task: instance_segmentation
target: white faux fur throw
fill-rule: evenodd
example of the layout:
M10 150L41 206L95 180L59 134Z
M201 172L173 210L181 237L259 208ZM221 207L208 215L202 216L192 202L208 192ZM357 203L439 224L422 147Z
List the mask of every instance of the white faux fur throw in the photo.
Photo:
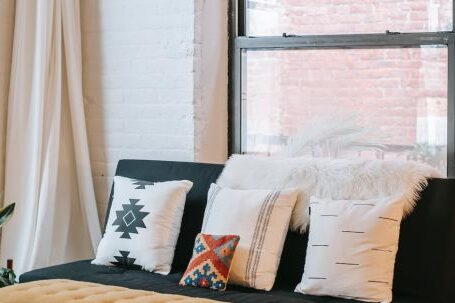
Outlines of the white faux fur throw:
M313 195L321 198L344 199L367 199L391 196L402 195L405 200L404 213L409 214L415 205L421 190L426 187L428 179L441 177L440 173L435 169L427 165L409 161L372 160L350 159L304 158L285 158L244 155L233 155L228 161L222 173L217 182L220 186L236 189L271 189L298 188L300 192L291 220L291 229L304 233L309 223L309 198Z

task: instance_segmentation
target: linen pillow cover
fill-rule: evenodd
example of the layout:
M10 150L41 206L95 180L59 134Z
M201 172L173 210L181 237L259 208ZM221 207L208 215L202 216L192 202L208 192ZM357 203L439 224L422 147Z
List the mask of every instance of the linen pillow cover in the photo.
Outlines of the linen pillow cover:
M398 248L399 234L403 211L404 199L400 197L393 197L368 200L331 200L312 197L310 201L311 208L309 238L304 271L302 279L294 291L312 295L325 295L353 299L370 302L392 302L392 288L395 259Z
M274 283L285 239L288 229L290 218L297 196L297 191L291 189L272 191L274 190L235 190L227 188L223 188L213 183L208 191L208 199L203 222L202 233L211 234L235 234L241 236L231 266L230 283L264 290L270 290Z
M227 285L232 261L240 237L236 235L226 235L222 236L205 234L199 233L196 238L192 258L188 266L179 283L182 286L193 286L223 291L225 290Z
M96 257L92 264L144 269L162 274L168 274L170 271L180 227L187 193L192 188L192 182L186 180L180 181L158 182L154 183L148 181L138 180L117 176L114 179L114 189L112 202L105 233L98 247Z

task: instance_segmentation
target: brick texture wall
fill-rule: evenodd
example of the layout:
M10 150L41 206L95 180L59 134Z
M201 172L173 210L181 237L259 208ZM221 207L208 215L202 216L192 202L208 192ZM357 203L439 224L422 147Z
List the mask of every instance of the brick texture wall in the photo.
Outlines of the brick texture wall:
M100 220L103 220L113 175L118 160L124 158L222 162L226 157L226 143L220 144L208 154L204 153L213 138L227 143L227 128L223 121L227 119L227 47L218 44L202 52L201 47L209 37L216 41L227 41L227 22L214 33L205 30L219 25L219 21L206 18L211 14L227 15L227 5L208 6L204 0L191 1L183 0L168 1L164 0L81 0L84 77L84 98L91 160ZM214 78L221 78L207 87L205 82ZM216 115L220 118L211 123L208 115ZM214 53L220 53L214 60L210 56Z
M430 155L433 159L423 159L445 171L445 158L447 104L447 70L448 54L446 48L407 49L315 50L259 52L246 53L246 92L249 142L252 151L275 152L286 137L307 126L318 117L345 116L353 115L359 125L372 129L371 139L376 143L389 145L388 155L392 157L409 156L416 144L427 144L437 148L423 151L422 159ZM318 1L273 0L269 1L250 1L250 35L280 35L284 32L295 34L383 33L387 29L395 32L451 30L451 1L440 0L386 1L373 0L359 1L333 0ZM282 138L270 145L267 138Z
M383 33L387 30L404 32L427 31L450 31L452 27L452 1L448 0L310 0L306 1L296 0L249 0L249 13L252 21L249 28L251 36L264 34L273 35L280 35L284 32L296 34L335 34L358 33Z
M4 182L4 158L6 130L6 121L7 103L9 83L10 66L11 62L12 41L13 31L15 0L0 0L0 192L3 192ZM0 205L2 202L0 199Z

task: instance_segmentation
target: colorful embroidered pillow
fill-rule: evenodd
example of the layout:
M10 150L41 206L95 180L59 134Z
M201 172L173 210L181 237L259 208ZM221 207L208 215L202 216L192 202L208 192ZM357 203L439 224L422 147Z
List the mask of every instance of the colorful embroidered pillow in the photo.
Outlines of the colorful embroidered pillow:
M225 290L227 285L231 264L240 237L236 235L223 235L225 236L203 234L201 233L196 236L195 245L193 251L193 255L187 269L181 279L179 284L183 286L193 286L213 289L216 290Z

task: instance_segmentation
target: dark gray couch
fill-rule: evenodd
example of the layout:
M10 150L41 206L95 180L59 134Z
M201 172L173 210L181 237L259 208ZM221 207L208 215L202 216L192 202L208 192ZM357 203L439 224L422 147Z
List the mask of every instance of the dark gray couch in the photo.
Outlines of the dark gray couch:
M193 181L194 185L187 198L181 231L176 250L171 274L167 276L137 270L115 267L91 265L89 260L60 265L31 271L20 276L20 283L44 279L71 279L167 293L209 298L229 302L299 302L303 303L330 302L357 302L352 300L310 296L294 293L293 290L300 280L303 271L307 241L307 236L289 231L285 244L274 289L269 292L258 291L229 285L227 291L221 292L198 288L178 286L178 282L191 257L195 237L201 228L207 193L210 184L216 181L224 165L193 163L138 160L121 160L118 165L116 175L152 181L161 181L185 179ZM400 237L400 245L396 264L394 286L394 302L401 303L455 303L455 180L436 179L431 181L413 213L403 221Z

